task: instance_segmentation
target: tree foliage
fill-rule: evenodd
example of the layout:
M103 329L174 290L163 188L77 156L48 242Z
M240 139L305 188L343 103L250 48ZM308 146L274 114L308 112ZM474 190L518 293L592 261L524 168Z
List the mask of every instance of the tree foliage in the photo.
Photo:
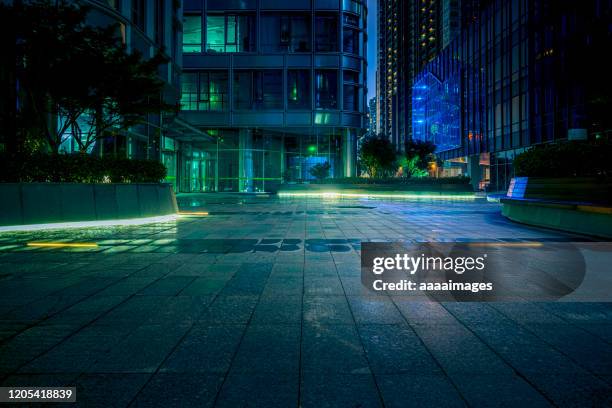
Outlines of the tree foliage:
M8 61L3 70L15 70L9 76L14 79L19 104L15 117L14 134L5 136L5 139L12 139L13 151L27 150L27 143L37 145L33 141L42 139L50 151L57 152L67 132L71 132L81 151L86 151L97 139L109 136L136 124L147 114L174 111L177 106L164 103L160 96L164 84L157 75L158 67L168 61L160 54L145 60L139 52L129 53L122 42L118 26L96 27L86 24L89 7L66 1L35 0L30 2L17 2L0 6L2 36L14 39L14 61Z
M366 169L370 177L378 177L388 175L395 171L396 157L395 148L388 139L380 137L373 137L367 139L362 143L359 155L361 163Z
M612 154L612 142L603 140L596 142L590 142L576 141L535 146L516 156L513 163L515 174L519 176L540 177L580 177L595 176L612 177L612 162L610 158Z

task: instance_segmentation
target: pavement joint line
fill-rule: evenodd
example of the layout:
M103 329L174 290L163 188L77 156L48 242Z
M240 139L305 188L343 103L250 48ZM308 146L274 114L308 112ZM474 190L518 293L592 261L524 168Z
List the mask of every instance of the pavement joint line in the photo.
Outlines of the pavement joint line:
M524 374L517 369L505 358L500 354L484 339L470 327L467 325L457 316L442 303L440 302L438 303L467 330L471 333L509 367L515 375L523 380L536 391L544 398L554 407L559 407L559 405L552 399L539 387L535 384Z
M336 263L334 262L334 268L336 272L336 276L340 282L341 287L343 292L343 298L346 303L354 325L364 358L367 362L371 377L373 381L376 388L379 399L382 407L384 408L385 406L384 400L381 389L371 364L370 360L366 351L364 343L355 317L352 308L348 299L344 285L340 277Z
M15 373L19 372L25 366L38 358L54 349L61 344L95 322L108 314L134 297L138 295L138 293L152 285L170 273L170 271L166 274L153 281L114 306L79 328L58 342L48 349L40 353L25 363L22 364L14 370ZM147 267L148 265L134 271L128 275L113 282L100 290L95 292L90 295L59 311L51 315L46 317L42 320L19 332L10 337L10 339L14 338L19 334L30 328L35 326L79 303L94 296L109 287L128 278L135 273ZM122 338L122 341L135 331L139 326L137 326ZM0 383L10 376L10 373L0 378ZM82 378L80 377L86 373L83 373L77 377L77 379ZM97 360L89 366L93 366L99 360ZM6 344L6 338L1 344Z
M225 283L221 289L213 296L213 298L193 320L193 322L185 332L179 339L160 363L156 369L134 395L127 405L128 408L133 405L141 393L147 386L150 383L154 376L158 374L161 368L170 357L176 350L186 337L192 332L193 328L199 320L199 319L207 310L217 299L222 291L231 279L228 279ZM197 279L197 275L191 283ZM247 327L246 325L244 331L246 332ZM221 385L218 392L220 392L222 385ZM188 286L188 284L183 290Z
M420 343L444 375L444 376L455 390L465 405L469 407L470 405L467 399L459 387L451 377L437 358L425 343L421 336L418 333L413 326L406 317L401 311L395 302L394 298L388 294L386 296L389 298L395 309L400 315L415 336L416 336Z
M260 302L262 297L263 289L259 294L247 321L244 328L239 341L231 358L229 366L225 374L224 375L218 390L213 401L212 406L217 406L218 400L223 390L223 388L230 374L235 360L238 353L243 342L253 317L256 309ZM234 275L231 279L227 281L225 286L236 276ZM268 273L268 280L271 273L272 267ZM219 295L220 294L223 289L219 290Z
M497 313L503 316L517 325L523 328L539 339L545 343L553 349L570 360L590 374L604 382L612 384L612 379L608 376L604 375L594 372L589 368L585 366L581 362L565 352L556 345L552 343L532 329L530 326L514 319L509 315L500 310L492 304L491 308ZM571 323L567 323L570 325L584 332L584 333L594 337L598 337L581 328L580 326L576 326Z

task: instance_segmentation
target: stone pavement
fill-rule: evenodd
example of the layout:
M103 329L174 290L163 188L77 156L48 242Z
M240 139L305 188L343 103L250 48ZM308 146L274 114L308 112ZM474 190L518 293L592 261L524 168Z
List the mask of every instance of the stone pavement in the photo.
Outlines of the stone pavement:
M360 283L359 254L361 241L573 241L581 238L510 223L499 215L499 206L482 200L372 200L302 199L209 195L186 195L179 198L183 211L207 211L210 215L184 217L176 221L144 226L95 228L0 234L0 381L3 386L77 386L77 406L161 406L364 407L527 406L603 406L612 404L612 303L457 303L415 302L404 297L367 293ZM96 242L97 248L38 248L25 245L35 241Z

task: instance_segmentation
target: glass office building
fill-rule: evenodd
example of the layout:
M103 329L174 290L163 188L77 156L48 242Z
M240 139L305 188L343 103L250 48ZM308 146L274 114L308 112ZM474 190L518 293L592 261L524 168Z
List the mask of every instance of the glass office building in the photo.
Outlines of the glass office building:
M182 93L180 118L191 131L176 135L163 152L177 158L178 191L236 191L245 192L274 191L281 182L297 182L314 178L309 171L317 164L330 163L330 178L355 175L355 141L365 127L366 62L365 35L367 9L363 1L351 0L186 0L183 5L183 70L181 78Z
M471 176L475 187L496 191L505 190L513 174L512 163L515 156L534 144L545 143L586 135L588 124L582 81L584 76L576 75L567 69L570 62L569 44L588 44L588 25L601 18L609 7L610 1L587 1L582 4L566 1L495 0L482 10L474 21L462 30L461 34L416 76L413 86L413 135L415 139L430 140L437 144L437 155L445 160L446 175L467 174Z

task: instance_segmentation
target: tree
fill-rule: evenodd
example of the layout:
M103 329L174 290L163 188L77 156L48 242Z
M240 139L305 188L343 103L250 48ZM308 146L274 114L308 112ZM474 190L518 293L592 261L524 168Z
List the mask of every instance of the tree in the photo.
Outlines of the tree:
M330 164L326 161L325 163L319 163L315 165L309 170L310 174L318 180L322 180L328 177L329 176L329 172L331 168Z
M13 24L2 24L2 34L15 39L16 79L19 88L17 94L19 105L15 134L7 137L14 137L16 145L24 145L27 140L42 138L51 152L58 152L63 138L70 130L81 151L85 151L98 139L120 131L136 124L148 113L158 113L176 110L176 105L165 104L160 96L163 89L163 83L159 78L157 72L159 65L167 61L160 53L147 61L138 52L128 53L120 38L118 27L113 25L103 28L93 27L85 23L90 8L63 0L52 3L48 0L37 0L32 2L1 5L2 22L9 21Z
M428 163L434 159L434 153L437 147L433 143L429 141L414 140L410 139L412 140L407 141L405 146L406 156L408 160L411 160L418 157L417 163L417 167L421 169L427 169Z
M58 92L63 95L65 107L71 104L67 100L76 97L77 88L75 84L81 79L66 67L65 62L78 58L78 48L71 46L78 43L88 8L72 5L62 2L52 5L47 1L34 1L30 2L14 2L10 4L0 4L0 31L2 39L11 45L5 49L9 57L3 60L2 72L8 72L13 100L8 102L16 107L10 133L4 135L10 150L17 152L27 150L26 145L37 145L43 140L54 150L59 145L61 135L69 128L72 118L64 115L60 109ZM60 115L68 119L55 125L55 119Z
M375 177L389 174L395 170L396 156L394 147L388 139L380 137L367 138L362 144L359 155L362 164L366 169L370 177Z

